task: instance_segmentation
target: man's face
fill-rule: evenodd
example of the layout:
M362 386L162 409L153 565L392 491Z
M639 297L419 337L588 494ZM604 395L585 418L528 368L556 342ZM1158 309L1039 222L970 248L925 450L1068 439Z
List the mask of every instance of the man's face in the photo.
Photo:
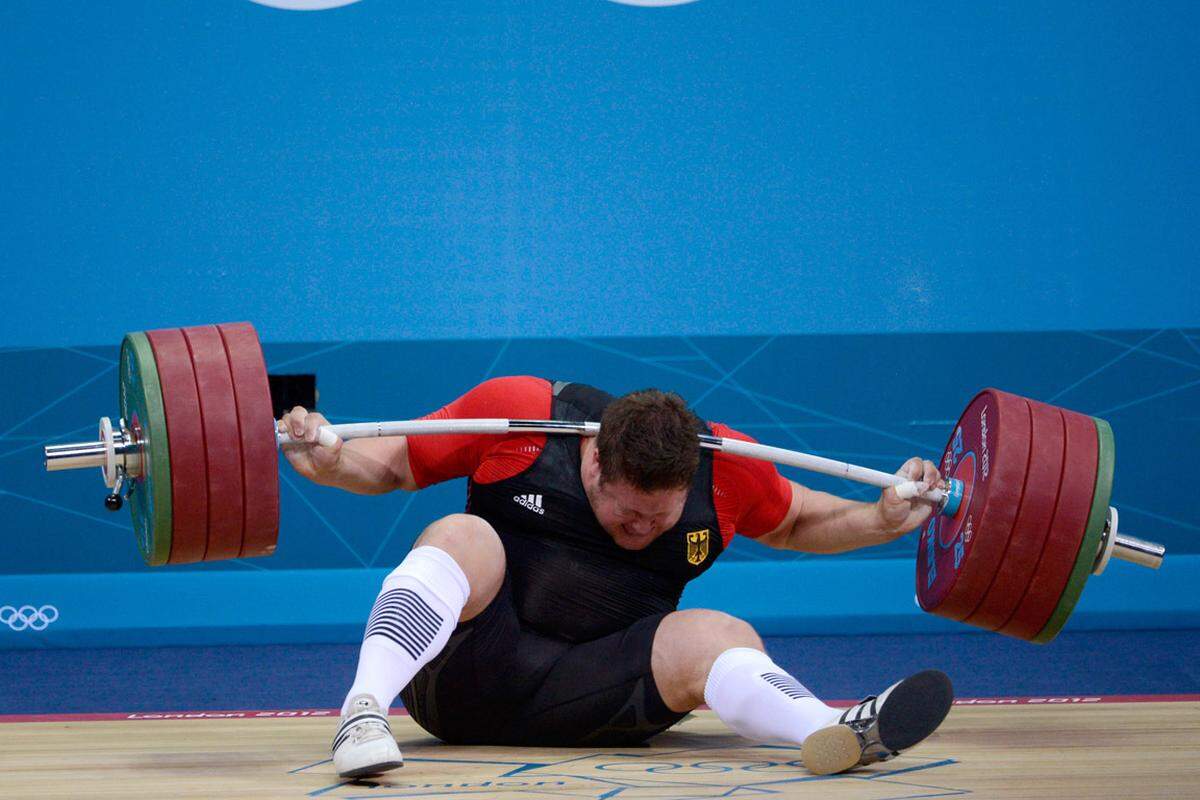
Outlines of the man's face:
M674 526L681 517L688 493L688 487L645 492L621 480L606 481L602 479L594 448L584 448L582 476L585 490L594 514L601 525L621 548L629 550L641 550L648 546L660 535Z
M682 513L688 492L687 488L643 492L627 483L618 481L608 482L600 481L591 500L593 510L602 527L610 534L618 546L628 550L640 550L650 545L657 537L677 523Z

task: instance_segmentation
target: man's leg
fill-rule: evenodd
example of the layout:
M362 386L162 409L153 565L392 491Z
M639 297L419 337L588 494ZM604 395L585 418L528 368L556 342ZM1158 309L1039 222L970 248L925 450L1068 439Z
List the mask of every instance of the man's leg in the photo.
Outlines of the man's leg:
M355 679L342 707L343 720L333 744L334 756L339 773L353 777L380 772L400 765L400 756L386 722L386 713L398 694L420 669L442 650L456 625L479 614L495 596L502 583L505 570L504 547L487 521L473 515L455 514L436 521L423 532L404 561L385 579L366 626Z
M706 702L706 685L712 675L720 676L707 701L735 731L752 739L800 742L815 729L830 724L839 712L817 701L763 653L761 640L747 623L717 611L689 610L648 616L617 632L592 641L575 644L559 658L533 697L517 712L508 739L511 744L542 744L556 746L624 746L644 741L682 720L687 712Z
M656 632L665 614L654 614L635 621L629 627L587 642L577 643L561 642L562 649L532 694L513 711L510 724L496 743L526 745L611 747L637 744L676 724L687 715L666 706L655 684L651 666L651 655Z
M815 731L831 723L839 712L815 698L812 693L766 655L761 639L748 623L719 611L695 609L675 612L664 618L653 641L652 665L655 681L666 705L675 711L688 711L706 702L733 731L755 741L787 741L799 744Z
M688 710L705 701L732 730L755 741L784 741L802 745L801 757L807 768L821 775L888 758L926 738L943 721L954 699L951 685L944 673L930 670L913 675L840 714L814 697L810 691L765 655L760 638L747 623L720 612L690 609L665 616L655 637L652 655L653 678L667 706L676 711Z

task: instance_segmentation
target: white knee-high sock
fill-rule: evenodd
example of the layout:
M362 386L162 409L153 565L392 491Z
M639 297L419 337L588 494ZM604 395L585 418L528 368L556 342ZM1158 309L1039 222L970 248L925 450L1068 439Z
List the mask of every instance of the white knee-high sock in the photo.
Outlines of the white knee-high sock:
M708 676L704 692L705 701L730 728L744 737L758 742L779 741L801 744L811 733L834 722L839 712L815 698L810 691L777 665L763 652L749 648L733 648L722 653L715 661Z
M400 692L420 669L442 650L455 627L469 596L469 583L460 566L448 553L436 547L420 546L412 550L398 567L388 575L376 600L366 627L354 683L343 704L343 714L354 696L364 693L372 695L385 713Z

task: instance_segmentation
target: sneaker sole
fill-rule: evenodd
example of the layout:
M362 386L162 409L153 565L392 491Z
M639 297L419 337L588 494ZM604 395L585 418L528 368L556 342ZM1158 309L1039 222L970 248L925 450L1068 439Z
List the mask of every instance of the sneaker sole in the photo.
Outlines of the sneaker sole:
M403 761L388 761L338 773L340 778L355 779L380 774L403 766Z
M862 754L862 748L857 735L847 726L838 724L817 731L808 736L802 744L801 753L801 760L807 770L815 775L824 775L845 771L856 765Z
M905 679L889 694L879 713L877 724L880 741L889 751L900 751L908 749L926 738L937 729L949 712L953 703L953 689L948 676L937 670L926 670Z

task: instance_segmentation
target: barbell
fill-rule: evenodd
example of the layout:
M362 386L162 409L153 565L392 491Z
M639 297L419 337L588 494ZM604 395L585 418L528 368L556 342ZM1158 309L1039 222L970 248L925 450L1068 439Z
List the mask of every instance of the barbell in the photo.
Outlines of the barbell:
M1102 573L1113 556L1156 569L1166 553L1162 546L1118 532L1118 512L1110 506L1115 440L1106 421L995 389L985 389L974 397L957 422L941 457L942 484L920 495L936 509L920 532L916 572L917 602L927 612L1030 641L1049 642L1060 631L1075 606L1089 575ZM128 333L120 348L119 420L100 419L98 441L51 445L44 448L47 471L99 466L109 488L104 505L116 511L129 499L138 550L151 566L269 555L275 551L279 529L278 448L294 444L288 433L276 430L266 369L257 333L247 322ZM479 434L597 435L600 423L550 420L479 419L475 420L407 420L322 426L319 441L400 435ZM918 495L919 485L900 476L793 450L705 434L698 437L701 448L788 465L896 490L904 498Z

